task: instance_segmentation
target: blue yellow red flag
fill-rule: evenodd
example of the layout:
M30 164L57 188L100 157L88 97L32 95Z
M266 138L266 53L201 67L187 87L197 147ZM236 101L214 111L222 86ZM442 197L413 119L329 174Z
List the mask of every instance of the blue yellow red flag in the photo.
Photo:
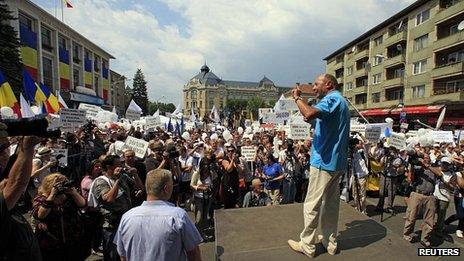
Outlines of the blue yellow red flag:
M0 107L11 107L16 114L20 117L21 117L20 105L15 96L10 85L7 81L3 73L0 70Z

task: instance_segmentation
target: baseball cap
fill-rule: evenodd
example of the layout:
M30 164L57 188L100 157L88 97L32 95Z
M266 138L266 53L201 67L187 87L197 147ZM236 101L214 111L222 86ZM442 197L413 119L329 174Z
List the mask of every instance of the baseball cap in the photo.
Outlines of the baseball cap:
M444 156L446 157L442 157L440 161L443 163L446 162L444 163L452 164L453 162L451 158Z

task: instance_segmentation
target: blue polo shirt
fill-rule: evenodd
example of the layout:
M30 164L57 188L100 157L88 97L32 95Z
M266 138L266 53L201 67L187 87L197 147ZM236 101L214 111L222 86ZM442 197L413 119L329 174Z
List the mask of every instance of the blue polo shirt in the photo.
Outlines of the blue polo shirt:
M343 171L347 170L348 160L348 148L350 125L350 115L348 105L345 99L340 92L335 90L330 92L315 105L315 108L319 110L320 114L315 123L315 131L311 156L311 166L328 171Z
M265 175L270 177L271 178L275 178L281 175L283 171L281 166L279 163L275 163L271 165L266 165L263 167L263 171ZM280 181L267 182L266 180L265 184L265 188L271 190L279 189L280 185Z

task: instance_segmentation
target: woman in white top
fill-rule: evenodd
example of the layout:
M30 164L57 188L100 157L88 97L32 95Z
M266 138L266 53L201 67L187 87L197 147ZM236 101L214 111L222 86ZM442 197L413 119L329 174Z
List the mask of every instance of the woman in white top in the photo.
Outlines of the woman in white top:
M208 241L212 238L206 235L205 235L204 231L208 224L208 215L211 206L212 188L212 179L210 173L210 164L208 158L202 158L200 162L198 170L193 173L190 185L194 191L195 213L195 222L198 229L206 241Z

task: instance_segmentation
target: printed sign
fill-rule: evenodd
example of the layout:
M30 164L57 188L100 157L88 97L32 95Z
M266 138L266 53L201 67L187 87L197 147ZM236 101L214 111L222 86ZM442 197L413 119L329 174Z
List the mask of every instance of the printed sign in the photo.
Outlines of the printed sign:
M283 123L285 121L289 120L290 116L290 112L288 111L277 111L275 112L276 118L276 120L281 123Z
M454 140L452 131L432 131L431 134L432 137L435 142L439 143L443 142L447 143L451 143L455 141Z
M82 103L80 103L78 109L86 111L86 117L89 118L93 119L97 114L98 112L102 110L101 107L93 105Z
M353 132L358 132L364 134L366 129L366 125L362 124L352 124L354 125L350 125L350 131Z
M310 125L308 124L291 124L290 127L290 134L292 139L297 140L304 140L309 136L310 132Z
M279 99L277 102L276 110L277 109L281 111L291 111L298 110L298 106L297 105L293 99L289 99L285 98L286 99Z
M146 124L145 125L146 129L150 129L151 128L156 129L156 127L161 126L161 124L160 117L158 116L147 116L149 117L145 117Z
M259 119L262 119L263 118L265 114L272 113L273 111L273 109L271 108L260 108L259 107L258 112Z
M58 160L58 165L62 167L66 167L68 164L68 149L63 149L53 148L53 152L52 154L55 159Z
M368 141L375 143L380 139L381 131L381 127L377 126L370 126L368 125L365 130L365 136Z
M401 123L400 128L403 129L407 130L409 126L409 124L407 123Z
M395 132L391 133L391 137L389 139L389 145L399 150L404 149L406 146L406 142L405 135L401 133L393 133Z
M141 115L140 112L133 111L131 110L127 110L125 116L126 119L131 120L139 120Z
M143 158L145 155L148 148L148 142L144 140L135 138L131 136L128 136L125 142L123 149L130 149L134 151L136 156L140 158Z
M110 123L119 121L118 120L118 115L114 113L108 111L102 110L101 112L100 110L94 118L95 121L102 123L110 122Z
M241 149L241 153L245 158L248 161L254 161L255 153L256 153L256 149L252 146L242 146Z
M62 108L60 111L60 119L62 123L71 123L79 125L84 125L86 122L86 112L85 110L73 109Z

